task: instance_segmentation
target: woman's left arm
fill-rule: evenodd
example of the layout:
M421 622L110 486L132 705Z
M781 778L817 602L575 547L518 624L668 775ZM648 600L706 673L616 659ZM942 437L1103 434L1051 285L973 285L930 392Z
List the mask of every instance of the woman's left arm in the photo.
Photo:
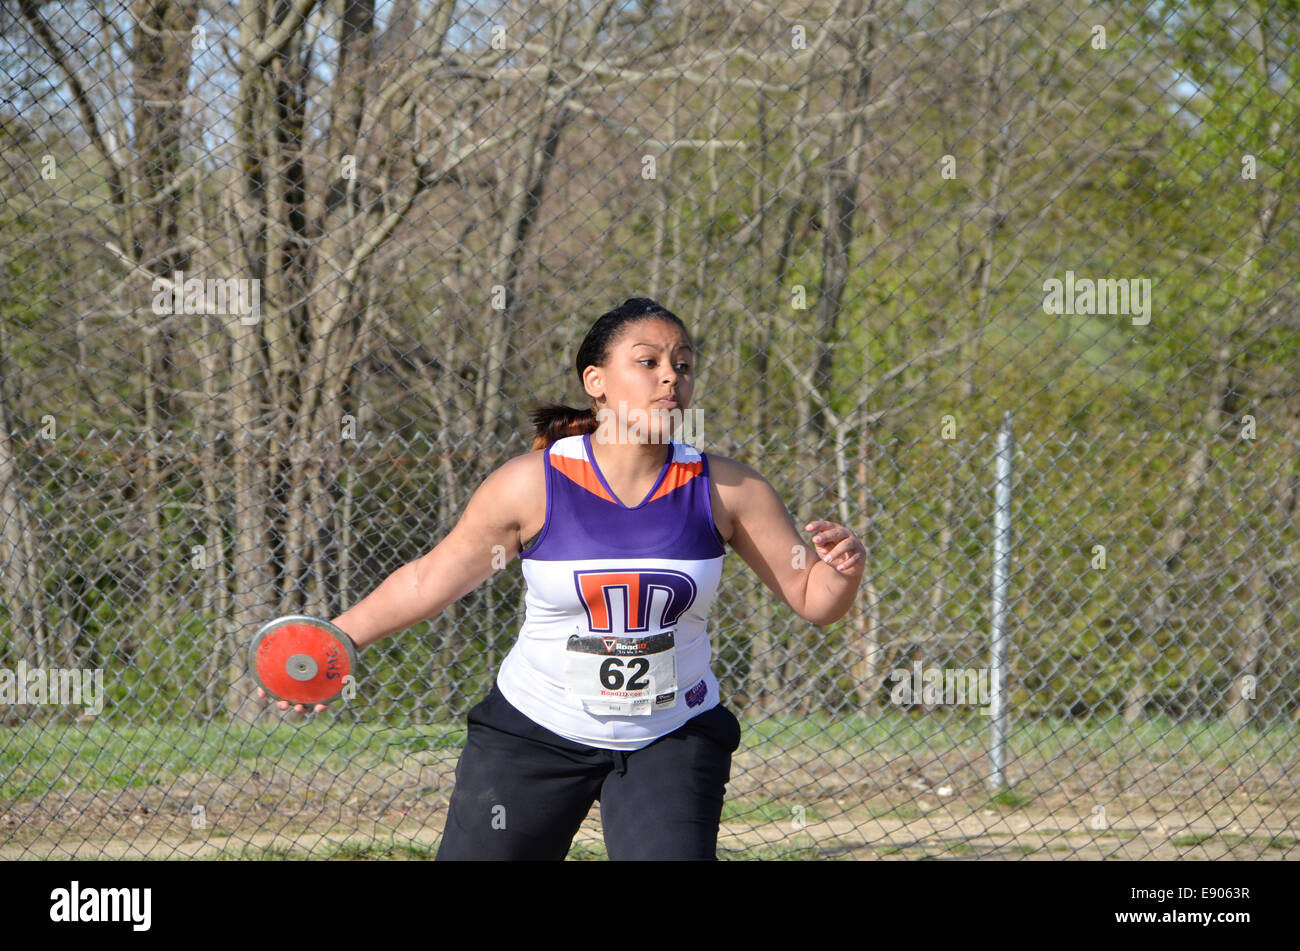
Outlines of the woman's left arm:
M754 469L735 460L710 454L710 474L731 524L730 545L774 593L781 597L799 616L820 627L831 624L845 615L856 596L866 566L866 548L847 527L827 520L814 520L805 526L813 535L811 548L799 534L795 522L771 485Z

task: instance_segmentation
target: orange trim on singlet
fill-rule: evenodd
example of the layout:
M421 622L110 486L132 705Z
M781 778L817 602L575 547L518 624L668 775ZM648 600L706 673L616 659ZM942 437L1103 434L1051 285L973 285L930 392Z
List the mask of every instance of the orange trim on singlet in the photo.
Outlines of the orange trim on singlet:
M698 461L689 463L676 462L672 463L669 470L657 491L647 502L653 501L668 494L674 490L681 487L697 476L701 475L703 470L703 461Z
M552 467L578 485L605 500L617 504L616 500L612 498L602 485L591 463L587 460L557 454L553 454L551 458Z

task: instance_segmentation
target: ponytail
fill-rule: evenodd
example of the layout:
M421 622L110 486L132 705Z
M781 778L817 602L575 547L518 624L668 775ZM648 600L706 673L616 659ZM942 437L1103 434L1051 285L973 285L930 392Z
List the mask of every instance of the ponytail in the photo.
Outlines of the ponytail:
M548 404L532 411L529 417L535 429L535 433L532 450L544 449L556 440L570 436L588 434L596 431L598 424L594 409L577 409L557 404Z

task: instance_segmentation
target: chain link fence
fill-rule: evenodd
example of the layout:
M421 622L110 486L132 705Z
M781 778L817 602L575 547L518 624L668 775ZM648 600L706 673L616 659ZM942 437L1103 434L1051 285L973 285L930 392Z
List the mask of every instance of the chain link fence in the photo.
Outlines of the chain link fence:
M529 447L528 408L554 400L584 405L571 371L576 347L597 315L633 295L657 298L686 321L698 350L699 448L752 464L773 484L797 520L842 521L865 540L871 558L855 608L827 629L803 623L733 555L711 618L714 670L743 727L718 842L722 858L1297 856L1299 795L1300 305L1296 289L1299 4L844 1L795 5L672 2L499 4L414 0L4 1L0 6L0 194L0 857L430 857L437 848L469 707L485 694L522 621L523 579L514 564L436 617L364 651L359 695L310 720L256 700L244 648L263 621L292 612L333 617L446 535L483 477ZM603 857L598 808L592 809L570 857ZM996 533L998 429L1005 437L1004 532Z

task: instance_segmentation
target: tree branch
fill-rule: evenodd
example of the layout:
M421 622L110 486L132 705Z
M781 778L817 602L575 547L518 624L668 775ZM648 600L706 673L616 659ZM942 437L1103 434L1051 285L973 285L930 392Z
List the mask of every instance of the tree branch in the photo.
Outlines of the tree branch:
M90 138L111 172L108 176L113 203L121 206L125 201L125 189L122 182L122 171L114 160L112 151L108 147L101 134L94 110L85 87L67 59L57 39L41 14L36 0L20 0L21 12L31 25L43 47L67 80Z
M302 23L314 10L320 0L296 0L287 15L265 40L260 40L244 45L249 58L243 69L253 69L262 67L287 44Z

